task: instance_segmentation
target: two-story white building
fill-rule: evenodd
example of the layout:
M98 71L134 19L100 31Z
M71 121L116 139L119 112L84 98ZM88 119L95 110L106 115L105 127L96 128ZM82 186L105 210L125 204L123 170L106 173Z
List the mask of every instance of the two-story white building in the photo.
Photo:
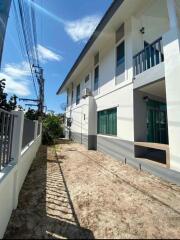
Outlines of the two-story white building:
M90 149L96 149L104 152L126 162L151 171L157 174L162 171L167 171L162 174L170 174L174 172L170 170L180 171L180 0L115 0L110 7L104 16L62 84L59 89L57 94L67 91L67 108L66 112L67 124L66 132L67 136L85 145Z

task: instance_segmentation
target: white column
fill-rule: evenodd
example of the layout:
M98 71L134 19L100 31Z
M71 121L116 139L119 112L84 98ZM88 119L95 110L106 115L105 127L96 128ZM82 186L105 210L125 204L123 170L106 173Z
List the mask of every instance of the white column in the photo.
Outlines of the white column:
M130 18L127 22L126 20L125 27L125 40L126 52L125 50L126 54L126 80L129 80L127 81L132 82L133 78L133 32L134 34L133 29L133 18Z
M15 114L14 125L13 132L12 147L11 158L18 162L19 158L21 154L22 146L23 133L24 121L24 113L21 111L12 111L13 114Z
M175 0L167 0L168 14L169 12L170 29L167 33L163 35L163 46L165 62L164 61L165 67L165 76L166 90L167 106L168 122L169 136L170 158L170 168L177 171L180 171L180 144L179 140L180 134L180 77L179 79L180 73L180 50L179 31L177 23L176 11L175 6Z
M42 137L42 122L40 122L40 133Z
M13 201L12 206L13 204L13 209L16 209L18 204L19 191L18 176L19 163L21 156L22 144L23 136L24 118L24 113L21 111L18 112L16 111L11 112L16 116L14 120L13 136L12 143L12 150L11 155L12 159L17 162L17 167L14 176L14 188L13 197Z
M38 134L38 125L39 121L35 120L34 123L35 123L34 136L34 140L37 138Z

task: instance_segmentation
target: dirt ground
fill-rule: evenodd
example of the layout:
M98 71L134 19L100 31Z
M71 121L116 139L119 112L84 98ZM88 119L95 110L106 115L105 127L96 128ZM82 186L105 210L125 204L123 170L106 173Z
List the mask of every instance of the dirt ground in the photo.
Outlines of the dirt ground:
M175 239L180 238L180 188L175 185L167 183L147 173L139 171L114 159L99 152L91 151L87 151L84 146L77 144L61 140L55 147L48 147L42 146L35 161L34 162L25 182L20 195L18 208L13 213L6 233L5 238L17 238L21 239L34 238L74 238L78 239L109 238L132 238L143 239L148 238Z

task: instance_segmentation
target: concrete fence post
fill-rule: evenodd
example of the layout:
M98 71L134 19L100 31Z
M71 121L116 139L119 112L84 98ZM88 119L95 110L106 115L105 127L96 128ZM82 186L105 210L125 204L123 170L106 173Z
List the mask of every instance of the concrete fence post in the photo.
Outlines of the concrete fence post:
M24 118L24 113L20 111L14 111L11 113L15 114L14 125L13 132L12 147L11 158L15 161L17 166L16 171L14 175L14 182L13 199L13 209L16 209L17 207L19 194L18 177L18 162L20 161L21 155L22 146L23 136Z
M18 162L19 158L21 154L22 146L23 135L24 119L24 113L21 111L12 111L13 114L15 114L14 125L13 132L12 147L11 158Z
M42 128L43 130L42 121L40 124L40 133L42 137Z
M34 120L35 125L34 136L34 140L37 138L38 134L38 123L40 123L36 120Z

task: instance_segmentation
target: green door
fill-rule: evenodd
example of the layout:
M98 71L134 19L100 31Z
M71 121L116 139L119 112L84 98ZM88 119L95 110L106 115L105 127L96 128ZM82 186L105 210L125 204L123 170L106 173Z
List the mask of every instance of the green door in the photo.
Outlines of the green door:
M167 117L167 113L166 104L164 103L152 100L149 100L147 103L147 141L150 142L161 143L168 144L168 134Z

